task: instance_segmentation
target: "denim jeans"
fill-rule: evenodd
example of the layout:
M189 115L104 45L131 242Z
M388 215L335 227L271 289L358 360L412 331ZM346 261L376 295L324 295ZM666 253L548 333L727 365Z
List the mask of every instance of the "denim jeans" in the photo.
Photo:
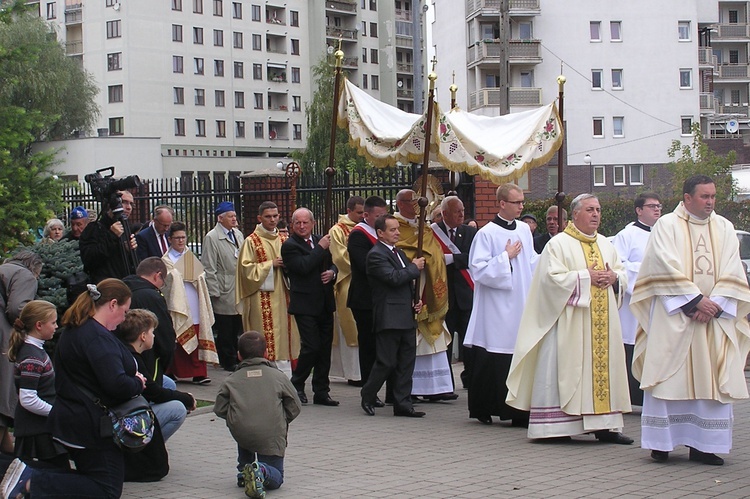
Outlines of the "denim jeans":
M269 490L278 489L283 484L284 464L284 458L281 456L264 455L258 454L258 462L263 465L264 471L264 487ZM244 449L238 445L238 463L237 470L242 471L245 465L254 462L255 458L255 452Z
M176 400L170 401L158 404L151 403L151 407L159 422L165 443L183 424L187 414L187 410L181 402ZM176 390L176 382L165 375L163 378L163 386L165 389Z
M103 449L78 449L68 448L69 454L76 466L77 472L55 472L47 470L33 469L31 477L31 493L35 499L46 498L92 499L97 498L104 499L119 498L122 493L124 474L124 463L121 450L112 443Z

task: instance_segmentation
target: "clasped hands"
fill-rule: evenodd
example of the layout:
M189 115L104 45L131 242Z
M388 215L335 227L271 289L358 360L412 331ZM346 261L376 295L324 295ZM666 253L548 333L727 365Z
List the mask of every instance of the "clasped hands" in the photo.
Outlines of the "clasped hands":
M609 267L608 263L605 263L605 269L601 270L596 270L597 264L591 265L588 269L592 284L601 289L605 289L613 285L618 280L617 274Z
M689 315L692 319L702 323L708 323L713 318L718 318L723 311L719 305L709 298L704 296L695 306L695 307Z

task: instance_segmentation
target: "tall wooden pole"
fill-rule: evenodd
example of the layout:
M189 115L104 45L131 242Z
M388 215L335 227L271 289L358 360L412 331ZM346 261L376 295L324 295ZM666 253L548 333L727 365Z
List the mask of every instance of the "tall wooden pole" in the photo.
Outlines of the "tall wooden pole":
M558 186L555 198L558 209L558 231L563 230L563 208L562 206L565 198L565 194L563 191L563 176L565 156L565 144L567 132L563 137L563 143L558 151ZM564 127L564 85L566 81L566 78L563 74L557 77L559 92L558 98L559 102L558 107L560 126Z
M331 217L332 207L332 184L336 171L334 165L334 160L335 146L337 127L337 118L338 102L340 87L340 78L342 67L342 61L344 57L344 53L341 49L342 40L339 38L339 46L334 54L335 60L334 89L331 124L331 131L328 166L325 171L326 177L326 192L324 218L324 227L321 229L326 230L332 223Z

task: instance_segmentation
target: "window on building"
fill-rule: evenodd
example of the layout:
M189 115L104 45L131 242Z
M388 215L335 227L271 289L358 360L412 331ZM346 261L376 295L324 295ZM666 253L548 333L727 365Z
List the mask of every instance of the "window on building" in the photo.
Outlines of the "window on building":
M235 91L234 94L234 107L237 108L243 108L245 107L245 103L244 92L242 91Z
M183 40L183 29L182 25L178 25L174 24L172 26L172 41L177 42L182 42Z
M203 0L193 0L193 12L195 13L202 14L203 12ZM205 136L205 132L203 135Z
M244 66L243 62L238 61L234 61L234 77L240 79L244 78Z
M199 27L193 27L193 34L194 44L203 44L203 28Z
M121 59L122 53L118 52L116 53L111 53L107 55L108 71L122 70Z
M292 79L292 83L300 83L301 81L300 72L300 68L296 67L292 67L291 70Z
M370 36L373 37L377 38L378 36L378 27L377 23L372 23L371 21L370 26Z
M224 47L224 43L223 30L213 30L213 36L214 46Z
M302 125L300 124L293 124L293 140L302 140Z
M621 69L611 69L612 87L614 89L623 89L623 82L622 78L623 70Z
M242 49L243 47L243 33L241 32L233 32L233 47L238 49Z
M601 21L590 21L590 41L598 42L601 41Z
M106 0L105 3L105 7L113 7L116 2L117 4L117 0Z
M621 21L610 21L610 41L622 41L621 28Z
M194 58L194 74L199 75L203 75L204 73L204 59L202 58Z
M613 117L613 137L624 137L624 117Z
M733 49L728 51L729 53L729 63L732 64L739 64L739 50Z
M294 96L292 97L293 101L293 104L292 111L301 111L301 96Z
M367 35L367 21L362 21L361 24L361 32L363 37L366 37Z
M592 88L595 89L602 89L602 70L600 69L596 69L592 70L592 79L591 77L592 84Z
M258 51L262 50L262 39L260 34L252 34L252 46L253 50L257 50Z
M691 36L690 21L678 21L678 40L683 41L691 41Z
M369 10L373 11L377 11L377 0L369 0Z
M604 137L604 133L603 126L604 119L600 117L596 117L592 119L593 125L593 136L596 137Z
M299 12L297 11L291 10L290 13L290 26L297 27L299 27Z
M371 89L374 90L379 90L379 76L375 75L372 75L371 78Z
M738 89L734 89L730 90L730 102L732 106L739 106L740 104L740 90Z
M184 103L184 87L173 87L174 103L175 104L183 105Z
M253 79L256 80L262 80L263 78L263 73L262 64L253 63Z
M183 57L181 56L173 56L173 73L183 73Z
M214 75L218 77L223 77L225 73L224 64L224 60L214 60Z
M56 3L54 2L48 2L46 5L46 16L47 20L56 19Z
M625 172L625 165L615 165L613 168L613 185L618 186L626 185Z
M300 44L299 40L295 39L291 39L291 55L300 55Z
M195 120L196 126L196 136L201 137L205 137L206 135L206 131L205 120L201 119L197 119Z
M176 118L174 121L174 132L175 136L185 136L185 119L181 118Z
M251 5L252 15L252 21L260 22L261 20L261 6L259 5Z
M261 93L254 93L254 109L263 109L263 94Z
M378 64L379 54L379 50L377 49L371 49L370 54L370 62L374 64Z
M226 137L226 122L223 120L217 120L216 123L216 137L220 137L221 138Z
M630 165L629 167L630 181L630 185L643 185L643 165Z
M534 88L534 78L533 71L523 71L520 73L521 79L521 88ZM499 84L499 78L498 80L498 86Z
M124 117L115 117L113 118L109 118L109 135L119 136L120 135L124 135Z
M681 117L681 134L687 136L692 134L692 130L693 118L688 116L685 116Z
M123 85L112 85L108 87L108 103L116 103L123 102Z
M216 16L223 16L223 0L213 0L213 15Z
M368 89L369 81L369 77L367 74L363 74L362 77L362 89Z
M204 106L205 104L205 89L200 88L196 88L194 91L195 97L195 105L198 106Z
M225 107L225 91L223 90L215 90L215 107Z
M243 121L236 121L235 124L235 136L238 138L244 138L245 136L245 122Z
M262 139L264 136L264 124L261 122L255 122L254 125L254 137Z
M116 20L112 21L106 21L106 33L107 39L117 38L121 37L121 20Z
M172 3L172 10L175 11L182 11L182 0L172 0L171 5Z
M529 40L533 39L532 22L518 22L519 35L519 39L524 40Z
M233 10L233 18L236 19L242 19L242 3L240 2L233 2L232 6Z
M680 69L679 73L680 77L680 89L688 89L692 88L692 69Z
M606 186L606 182L605 167L600 165L598 166L593 166L593 180L594 186Z
M733 9L728 11L728 15L729 23L732 24L737 24L738 22L739 15L738 10L733 10Z
M363 63L367 63L368 59L368 49L363 47L362 50L362 61Z

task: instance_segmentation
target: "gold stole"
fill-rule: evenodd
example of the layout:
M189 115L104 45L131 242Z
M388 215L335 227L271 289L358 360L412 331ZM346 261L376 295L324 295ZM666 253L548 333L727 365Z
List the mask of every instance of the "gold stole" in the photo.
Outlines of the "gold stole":
M591 284L591 302L590 307L592 342L592 372L594 410L594 414L603 414L612 412L610 402L609 355L609 291ZM597 236L588 236L579 231L571 222L563 231L580 242L586 261L587 269L593 265L595 270L604 270L602 254L596 242Z

